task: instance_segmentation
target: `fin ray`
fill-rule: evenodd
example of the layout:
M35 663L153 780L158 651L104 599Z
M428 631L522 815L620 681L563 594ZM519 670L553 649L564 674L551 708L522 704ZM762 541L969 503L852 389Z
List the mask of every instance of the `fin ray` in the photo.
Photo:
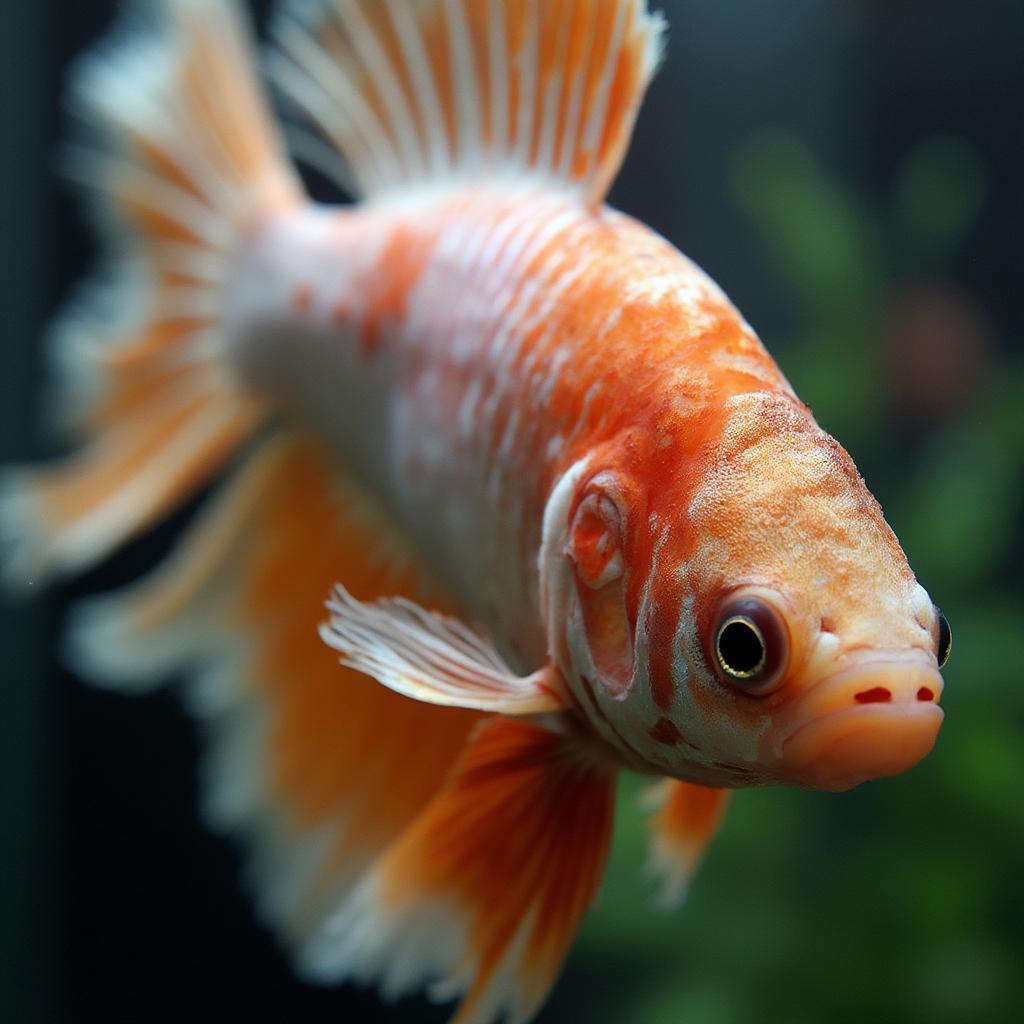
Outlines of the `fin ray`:
M349 166L361 195L370 197L434 182L532 177L575 192L592 205L601 202L621 162L641 98L658 62L662 20L647 11L646 0L551 0L542 6L537 0L413 0L409 2L354 0L287 0L275 25L277 48L271 59L271 72L294 105L323 130Z
M430 612L402 598L379 601L372 605L357 601L339 584L328 607L332 617L320 630L325 643L342 653L342 664L368 674L389 689L427 703L514 714L533 714L561 710L567 705L556 671L548 666L525 678L515 675L489 643L456 619Z
M455 1021L464 1024L490 1024L505 1013L510 1021L525 1021L535 1013L554 980L576 928L595 895L609 846L614 795L613 774L594 762L569 739L528 721L497 717L482 724L445 786L360 882L306 949L304 964L310 976L322 980L376 981L386 995L398 997L427 984L435 999L463 998Z
M316 624L336 573L341 572L355 591L368 599L382 592L417 595L425 583L417 563L404 560L361 494L332 468L326 455L311 439L291 432L268 438L252 452L186 532L174 554L146 578L124 590L90 600L76 611L70 646L80 667L98 682L124 690L142 691L184 672L189 706L201 719L207 742L204 807L209 824L246 840L248 873L263 914L294 944L301 944L319 921L323 907L342 898L376 856L438 789L479 717L473 712L436 708L402 698L352 670L341 667L317 635ZM416 748L416 772L409 772L405 752Z
M148 16L132 22L80 63L70 95L85 135L68 157L69 173L89 189L110 259L107 276L68 308L54 333L54 361L60 377L54 406L81 446L72 455L51 466L11 471L0 490L0 531L11 583L35 582L53 573L84 569L160 519L211 478L269 417L270 407L233 378L226 348L222 294L228 283L235 250L252 219L298 203L301 195L253 74L245 23L235 2L205 4L195 0L161 0ZM181 269L183 251L208 257L195 276Z

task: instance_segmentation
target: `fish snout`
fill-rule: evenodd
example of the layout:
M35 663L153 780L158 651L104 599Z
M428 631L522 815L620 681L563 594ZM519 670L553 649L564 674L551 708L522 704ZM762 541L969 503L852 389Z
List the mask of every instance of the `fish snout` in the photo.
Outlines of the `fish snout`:
M933 659L922 652L901 652L883 656L872 654L822 679L796 701L781 730L774 731L779 781L816 789L846 790L862 782L897 774L914 766L932 750L944 715L938 704L944 684Z

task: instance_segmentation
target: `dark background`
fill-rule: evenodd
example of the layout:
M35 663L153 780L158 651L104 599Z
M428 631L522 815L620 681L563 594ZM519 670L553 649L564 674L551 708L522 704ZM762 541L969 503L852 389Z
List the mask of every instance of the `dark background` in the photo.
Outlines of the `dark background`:
M921 580L948 612L957 642L947 677L947 721L935 753L910 775L837 796L781 791L742 794L683 914L665 918L648 909L642 878L642 830L628 781L610 877L543 1019L704 1024L777 1021L1011 1021L1024 998L1024 698L1024 600L1020 586L1024 481L1024 203L1024 9L1018 0L725 0L662 0L671 25L667 61L652 89L613 202L671 238L715 277L758 329L805 400L853 453L902 539ZM174 524L89 576L2 611L3 701L0 705L0 1020L33 1022L444 1020L444 1013L413 1001L387 1013L371 995L308 988L293 979L273 940L256 926L238 886L235 850L202 831L195 817L195 736L170 697L131 701L83 688L61 668L58 646L63 609L77 594L122 583L166 548ZM52 174L62 76L68 62L110 24L113 3L29 3L6 4L0 58L4 153L0 184L3 304L0 462L48 453L36 397L42 376L37 342L47 319L93 255L80 211Z

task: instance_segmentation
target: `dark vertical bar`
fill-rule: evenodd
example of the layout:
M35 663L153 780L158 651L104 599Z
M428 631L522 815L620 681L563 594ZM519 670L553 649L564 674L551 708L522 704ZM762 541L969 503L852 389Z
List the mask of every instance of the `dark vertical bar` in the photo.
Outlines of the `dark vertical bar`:
M53 1021L55 1011L53 957L49 942L52 886L47 884L48 773L45 742L48 701L39 666L40 610L0 595L0 796L0 1018L11 1021ZM39 333L50 288L49 268L48 169L45 155L48 114L48 4L34 3L5 4L0 42L0 96L4 97L0 125L3 136L0 192L0 464L25 459L30 443L30 399L37 358Z

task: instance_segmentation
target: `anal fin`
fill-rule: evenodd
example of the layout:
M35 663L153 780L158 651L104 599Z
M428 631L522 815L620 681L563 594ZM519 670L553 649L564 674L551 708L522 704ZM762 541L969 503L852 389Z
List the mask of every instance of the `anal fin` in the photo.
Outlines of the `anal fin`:
M70 648L76 665L94 680L127 692L139 692L181 674L187 675L189 704L201 721L206 742L204 810L210 824L245 841L247 874L263 915L292 945L302 946L323 917L440 789L480 716L471 712L438 708L405 699L350 669L342 668L316 631L333 583L339 576L364 600L392 593L440 600L421 567L319 445L303 434L283 431L259 443L200 512L172 555L145 578L119 591L91 599L77 611Z

